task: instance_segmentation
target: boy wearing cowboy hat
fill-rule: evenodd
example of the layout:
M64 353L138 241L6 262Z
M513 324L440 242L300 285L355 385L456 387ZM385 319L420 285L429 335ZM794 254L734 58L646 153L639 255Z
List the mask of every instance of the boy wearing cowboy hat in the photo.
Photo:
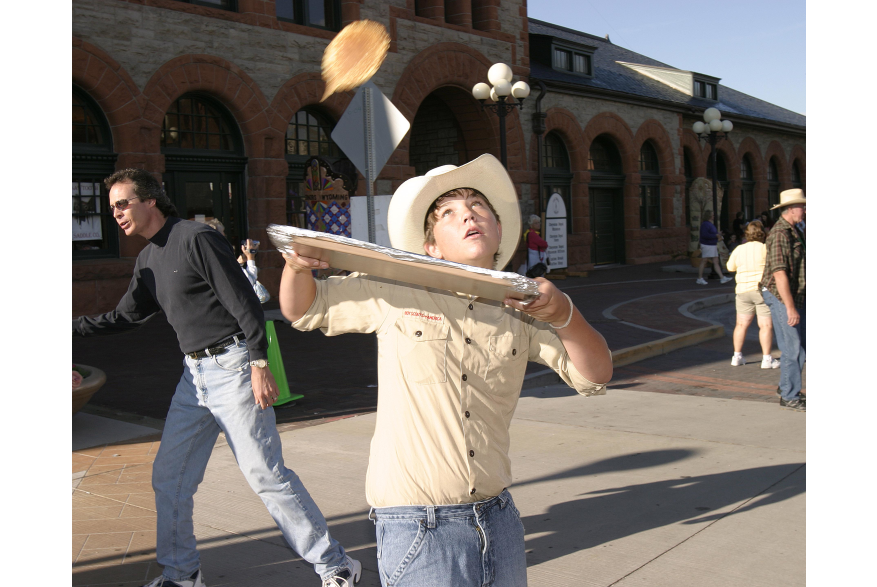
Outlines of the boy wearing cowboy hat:
M802 384L802 373L805 361L806 303L805 279L806 251L804 235L796 226L804 220L806 209L806 200L802 189L792 189L781 192L780 203L771 209L781 209L781 216L771 230L766 243L766 256L764 272L760 283L764 300L770 309L778 346L782 354L780 368L780 383L777 390L782 407L806 412L805 397L801 394Z
M379 343L379 404L366 481L366 495L376 527L379 574L383 585L473 587L487 583L507 587L527 585L523 526L510 494L509 427L519 396L528 359L550 366L582 395L603 394L612 373L611 355L603 337L589 325L568 297L547 280L539 279L540 297L528 304L510 298L501 303L472 296L356 274L315 282L310 271L328 264L291 253L286 258L280 291L281 310L298 330L320 329L329 336L348 332L376 332ZM520 238L521 223L516 191L506 171L492 155L483 155L463 166L443 166L403 182L392 198L388 213L389 238L395 248L489 269L502 268L510 261Z

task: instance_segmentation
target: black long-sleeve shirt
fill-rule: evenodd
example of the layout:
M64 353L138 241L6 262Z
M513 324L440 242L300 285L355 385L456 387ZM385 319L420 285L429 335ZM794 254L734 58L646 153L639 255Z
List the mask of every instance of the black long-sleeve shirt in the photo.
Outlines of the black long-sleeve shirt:
M205 224L170 217L138 256L128 290L114 311L93 317L80 317L73 320L73 334L82 336L115 334L136 329L157 313L163 310L177 335L181 350L186 353L204 349L236 333L244 332L251 360L267 358L267 339L262 307L250 283L239 267L229 243L220 233Z

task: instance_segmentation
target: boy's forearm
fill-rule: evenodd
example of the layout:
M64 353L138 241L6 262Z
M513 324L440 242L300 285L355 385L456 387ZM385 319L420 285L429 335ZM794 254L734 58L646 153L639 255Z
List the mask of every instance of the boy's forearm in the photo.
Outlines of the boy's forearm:
M280 285L279 298L280 308L283 316L291 322L295 322L301 318L311 306L316 296L316 284L310 270L302 271L296 271L287 264L284 268Z
M572 363L580 374L593 383L606 383L611 380L613 369L611 353L602 335L591 326L576 308L570 323L566 328L556 330L557 335L561 341Z

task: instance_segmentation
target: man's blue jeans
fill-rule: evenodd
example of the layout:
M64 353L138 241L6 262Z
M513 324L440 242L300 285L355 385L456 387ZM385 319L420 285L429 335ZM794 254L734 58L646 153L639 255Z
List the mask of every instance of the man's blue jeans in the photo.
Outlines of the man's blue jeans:
M799 323L793 327L788 325L788 315L785 305L768 290L762 290L762 297L770 309L777 345L781 352L780 379L779 389L784 400L791 401L799 397L802 386L802 376L806 355L805 348L806 344L806 306L796 307L800 317Z
M203 478L206 466L220 431L224 432L239 466L250 486L260 497L293 550L314 566L321 578L332 576L339 566L346 566L346 556L342 547L330 536L324 517L295 473L284 466L281 443L276 427L273 408L263 409L255 403L251 385L251 371L246 343L242 341L222 354L203 359L184 358L185 369L172 401L153 468L153 487L155 492L157 515L157 561L164 566L163 576L173 580L185 579L200 567L193 525L193 496Z
M374 509L371 515L375 518L379 575L383 587L526 587L527 583L524 528L509 491L505 490L499 496L475 503L445 506L404 506Z

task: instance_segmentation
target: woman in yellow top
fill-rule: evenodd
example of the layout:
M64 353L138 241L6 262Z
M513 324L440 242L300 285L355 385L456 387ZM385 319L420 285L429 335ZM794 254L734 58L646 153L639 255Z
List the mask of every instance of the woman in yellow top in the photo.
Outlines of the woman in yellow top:
M742 349L747 329L756 315L759 328L759 338L763 354L761 369L777 369L781 362L771 356L772 336L772 321L770 311L763 300L759 285L764 269L766 253L765 241L766 237L761 221L753 221L747 225L744 233L747 243L735 247L727 262L727 268L730 273L736 271L736 324L733 335L734 354L730 363L734 366L745 365Z

